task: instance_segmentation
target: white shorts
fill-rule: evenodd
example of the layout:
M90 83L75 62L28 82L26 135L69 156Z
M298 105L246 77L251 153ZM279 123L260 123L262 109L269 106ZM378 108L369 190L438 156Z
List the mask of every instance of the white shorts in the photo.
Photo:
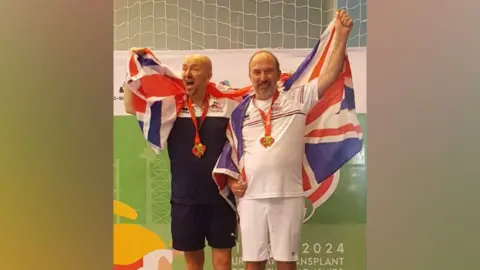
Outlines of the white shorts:
M289 262L297 262L301 239L301 229L303 222L305 201L304 197L295 197L291 198L246 199L238 201L238 212L240 219L240 232L242 256L242 260L248 262L256 262L265 261L272 258L276 261Z

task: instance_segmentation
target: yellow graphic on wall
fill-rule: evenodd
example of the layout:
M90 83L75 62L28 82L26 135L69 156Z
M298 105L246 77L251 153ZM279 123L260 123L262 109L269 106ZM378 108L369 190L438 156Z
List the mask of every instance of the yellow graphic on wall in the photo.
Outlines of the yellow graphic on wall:
M142 226L134 224L114 224L114 247L114 270L172 270L172 264L174 256L182 254L169 248L168 248L159 236ZM133 220L137 219L138 213L131 207L124 203L114 200L114 215Z

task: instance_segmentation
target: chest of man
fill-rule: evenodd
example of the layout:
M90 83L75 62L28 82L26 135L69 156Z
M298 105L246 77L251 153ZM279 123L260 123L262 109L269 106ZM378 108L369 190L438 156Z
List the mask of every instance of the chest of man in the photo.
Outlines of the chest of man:
M271 131L272 135L278 135L287 133L291 133L297 135L303 133L306 113L302 111L300 104L294 100L284 96L280 96L273 104L269 101L251 101L249 104L243 119L243 134L247 140L251 137L255 137L255 138L264 133L266 123L265 123L264 118L269 112L271 109Z

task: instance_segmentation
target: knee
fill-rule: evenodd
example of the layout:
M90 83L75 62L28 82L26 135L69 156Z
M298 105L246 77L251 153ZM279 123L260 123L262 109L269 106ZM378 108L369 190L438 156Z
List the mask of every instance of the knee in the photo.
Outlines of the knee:
M204 258L203 249L202 251L186 252L184 252L184 256L187 266L187 270L203 270L204 262Z
M231 268L231 253L229 252L214 252L214 255L212 259L213 261L213 265L215 270L230 270Z
M296 268L296 262L292 261L276 261L277 269L280 270L295 270Z
M222 259L218 258L214 260L213 265L215 270L229 270L231 269L230 260L226 259Z
M203 266L204 264L203 262L195 261L188 261L186 262L187 266L187 270L203 270Z
M265 270L265 268L267 261L261 261L257 262L246 262L246 270Z

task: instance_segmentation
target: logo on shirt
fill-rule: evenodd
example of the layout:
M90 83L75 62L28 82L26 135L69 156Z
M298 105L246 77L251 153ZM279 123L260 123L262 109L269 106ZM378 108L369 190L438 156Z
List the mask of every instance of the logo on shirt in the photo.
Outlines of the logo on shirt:
M250 118L249 114L245 114L243 118L244 121L251 119Z
M181 113L189 113L189 111L188 107L184 106L186 107L184 107L181 109Z
M216 101L215 100L211 106L210 104L210 110L213 112L223 112L224 109L224 105L223 105Z
M277 112L281 111L282 108L281 107L278 103L274 103L272 106L272 112Z

